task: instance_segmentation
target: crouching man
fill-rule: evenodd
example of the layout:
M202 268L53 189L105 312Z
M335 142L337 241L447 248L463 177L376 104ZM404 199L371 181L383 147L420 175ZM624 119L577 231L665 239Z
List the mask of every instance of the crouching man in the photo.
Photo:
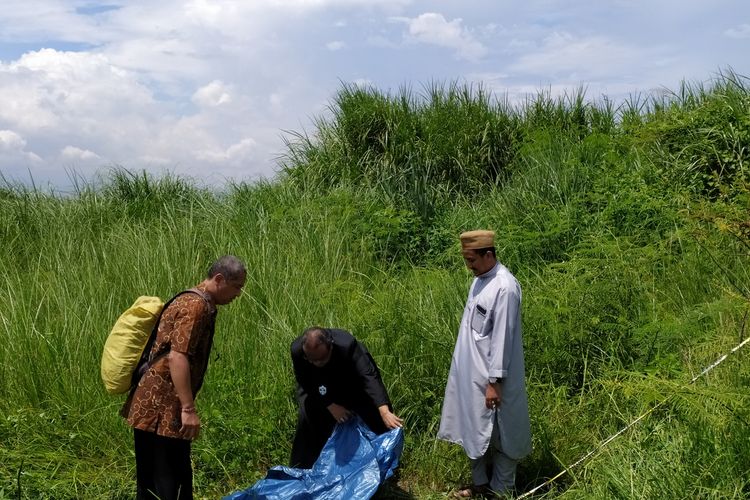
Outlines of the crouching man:
M314 464L337 423L343 423L356 414L377 434L402 426L402 420L392 413L391 404L376 363L366 348L345 330L310 327L291 344L291 356L298 389L299 414L290 463L291 467L310 468Z

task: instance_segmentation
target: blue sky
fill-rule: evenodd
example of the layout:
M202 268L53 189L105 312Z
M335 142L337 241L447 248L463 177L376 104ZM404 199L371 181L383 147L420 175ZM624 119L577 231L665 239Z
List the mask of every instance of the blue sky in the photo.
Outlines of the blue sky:
M284 130L313 130L312 118L326 115L328 104L343 82L370 85L389 92L407 84L417 91L432 81L478 82L515 102L544 88L557 95L584 85L591 100L606 95L617 102L634 93L651 93L676 88L681 80L706 81L728 67L750 76L750 3L745 0L514 1L466 0L459 2L406 0L139 0L99 2L83 0L3 0L0 10L0 173L7 179L65 188L72 171L88 179L114 165L157 173L172 172L218 187L228 179L247 180L273 176L284 148Z

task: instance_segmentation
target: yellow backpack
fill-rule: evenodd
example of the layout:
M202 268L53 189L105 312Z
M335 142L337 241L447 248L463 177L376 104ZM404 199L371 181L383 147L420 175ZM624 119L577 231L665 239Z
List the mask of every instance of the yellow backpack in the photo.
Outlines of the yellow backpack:
M132 386L134 372L140 360L146 346L155 330L165 304L159 297L141 296L117 320L105 343L101 361L101 377L108 394L119 394L127 392Z
M170 346L166 345L157 353L151 353L158 329L160 319L163 312L176 298L185 293L194 293L209 302L204 292L196 288L191 288L177 294L165 303L159 297L145 296L138 297L133 305L119 317L105 342L101 363L101 377L108 394L122 394L134 387L149 368L160 358L169 353Z

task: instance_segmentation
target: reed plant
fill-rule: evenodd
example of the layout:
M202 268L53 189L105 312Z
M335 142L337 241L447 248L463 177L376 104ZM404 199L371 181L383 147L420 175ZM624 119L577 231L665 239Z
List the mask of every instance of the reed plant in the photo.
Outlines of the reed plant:
M288 345L306 327L314 324L347 328L366 344L379 364L397 413L406 419L406 444L399 486L409 494L390 490L379 495L439 499L470 476L461 448L435 440L451 353L471 276L461 265L457 234L484 226L496 229L498 257L520 280L523 291L523 325L534 450L518 469L518 493L542 484L645 412L646 419L539 493L545 498L745 498L750 494L748 354L742 350L693 384L689 380L748 335L750 233L748 227L747 143L742 127L747 114L747 88L742 78L730 73L707 87L687 86L666 100L591 103L580 90L556 100L542 93L516 108L477 87L431 84L418 94L406 88L393 95L356 87L344 87L332 103L330 117L319 121L314 134L292 137L282 174L274 181L229 184L215 192L186 179L116 169L64 196L6 182L0 196L0 498L131 498L134 470L131 433L117 414L123 399L105 395L98 373L102 344L116 317L140 295L167 297L200 281L211 261L224 253L238 254L248 265L249 275L243 295L220 312L210 368L197 404L205 429L193 449L197 496L213 499L250 485L271 466L287 462L297 414ZM721 172L714 189L704 182L708 158L720 158Z

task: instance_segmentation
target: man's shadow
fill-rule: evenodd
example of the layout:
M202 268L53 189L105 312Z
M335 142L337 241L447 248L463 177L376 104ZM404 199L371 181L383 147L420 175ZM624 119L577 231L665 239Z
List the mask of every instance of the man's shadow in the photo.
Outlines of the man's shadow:
M516 495L520 496L525 493L545 484L546 481L555 476L562 471L561 465L551 452L545 451L540 455L529 461L524 460L519 463L516 476ZM542 487L533 494L530 498L534 498L552 491L559 491L565 487L569 478L561 477L559 480Z
M378 489L373 497L373 500L399 500L416 499L416 497L410 492L402 488L399 484L400 475L400 471L398 468L392 477L385 481Z

